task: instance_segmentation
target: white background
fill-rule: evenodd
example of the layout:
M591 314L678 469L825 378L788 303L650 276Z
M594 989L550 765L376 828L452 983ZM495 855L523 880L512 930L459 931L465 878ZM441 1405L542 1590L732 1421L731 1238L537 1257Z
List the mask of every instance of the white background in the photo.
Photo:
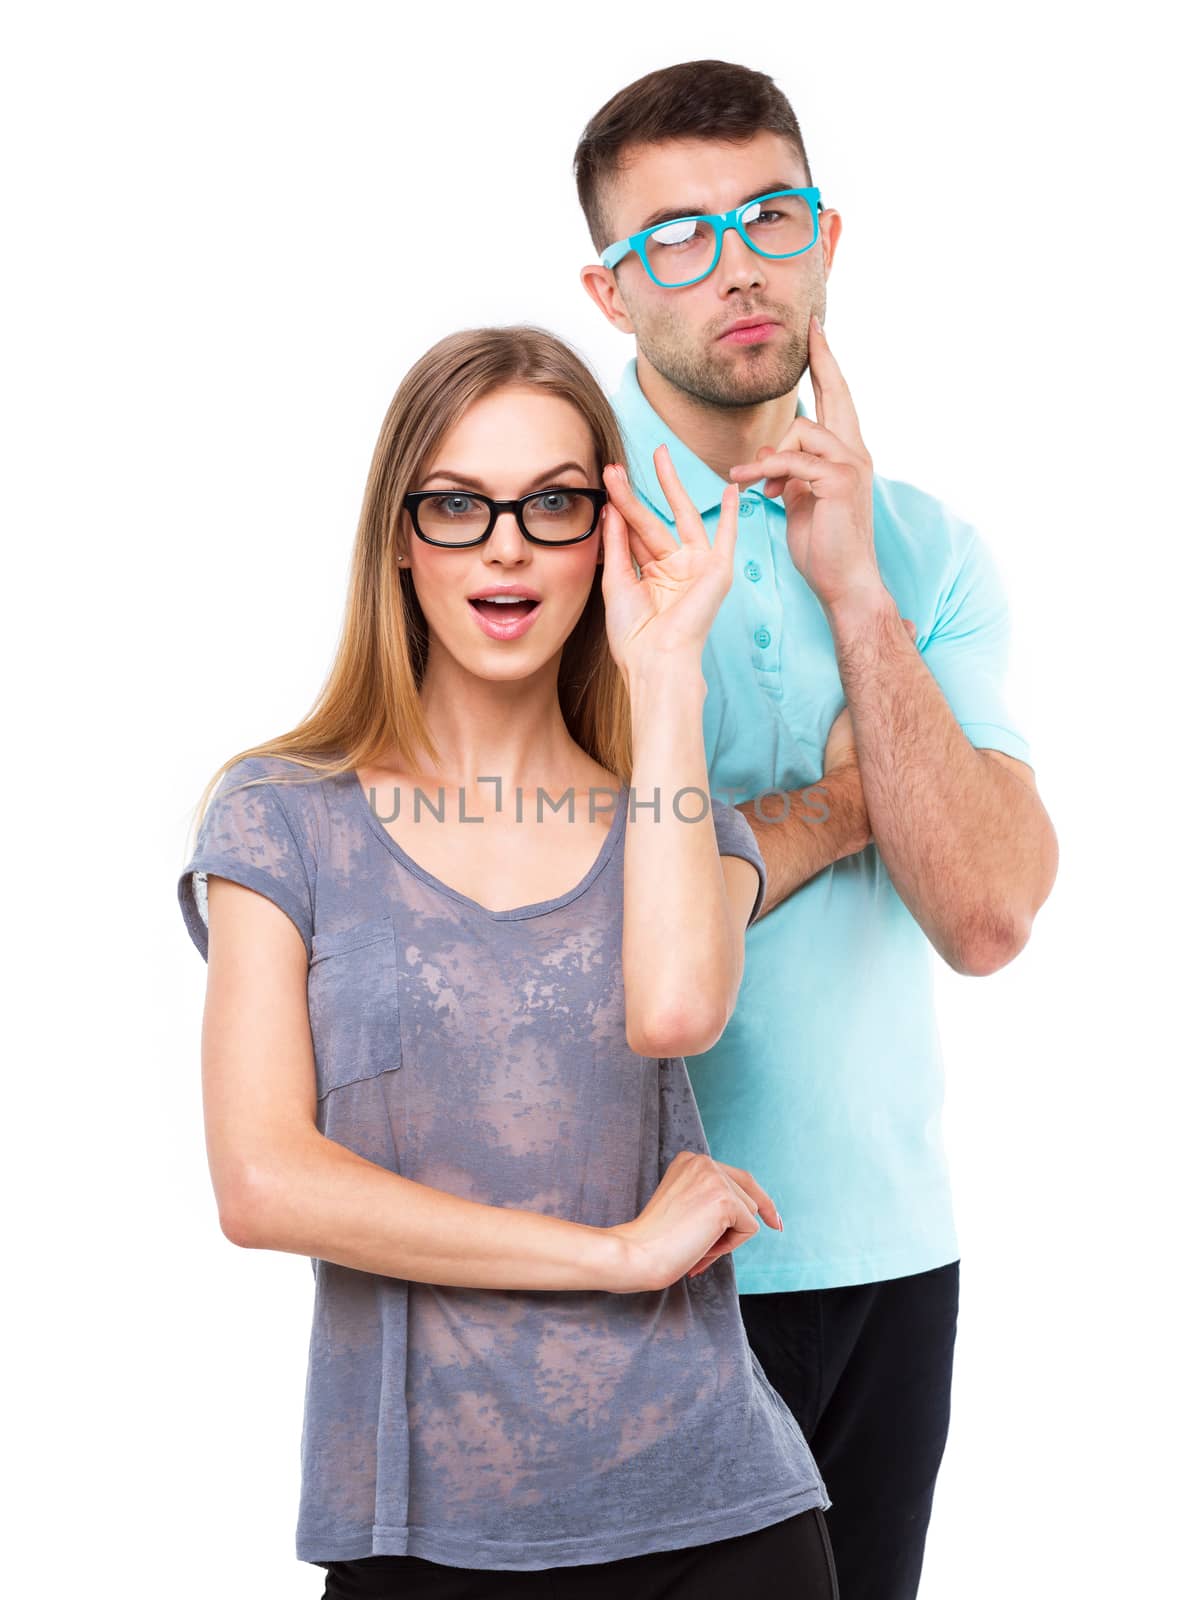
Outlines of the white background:
M964 1274L951 1439L938 1485L922 1600L1170 1593L1181 1587L1186 1446L1183 1191L1186 1124L1184 742L1188 577L1185 460L1187 157L1174 43L1150 6L638 4L593 7L381 4L45 5L8 20L3 45L6 588L8 1033L6 1181L10 1491L5 1586L15 1595L319 1596L323 1573L292 1556L311 1277L305 1258L235 1249L220 1233L206 1166L198 1069L204 969L182 926L174 890L200 785L227 755L297 722L331 662L364 478L384 408L408 364L439 335L468 324L534 320L572 339L612 383L631 352L580 291L578 267L591 258L569 162L585 119L618 87L661 64L716 55L773 73L800 116L816 182L844 218L827 322L879 472L917 482L982 528L1009 584L1014 624L1012 697L1061 843L1060 879L1021 957L990 979L962 979L936 964Z

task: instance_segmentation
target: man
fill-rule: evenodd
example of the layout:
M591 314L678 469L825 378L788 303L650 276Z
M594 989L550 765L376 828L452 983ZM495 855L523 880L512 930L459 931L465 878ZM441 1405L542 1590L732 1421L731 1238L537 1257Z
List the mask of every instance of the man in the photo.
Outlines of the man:
M819 201L794 112L768 75L707 60L655 71L615 95L589 122L574 157L580 199L601 263L583 268L582 283L610 323L636 340L616 401L637 492L672 527L652 455L664 443L712 538L726 479L741 486L735 578L706 645L704 729L712 791L736 802L754 829L770 874L764 915L752 928L738 1007L717 1046L688 1064L712 1151L748 1171L774 1196L786 1230L763 1229L734 1257L746 1331L769 1378L799 1420L832 1495L831 1528L843 1600L900 1600L917 1592L932 1496L948 1428L959 1258L940 1132L942 1081L931 994L933 948L959 973L988 975L1018 954L1057 874L1057 840L1036 790L1028 746L1003 700L1009 614L996 567L977 533L923 491L874 475L848 389L820 325L842 219ZM818 421L807 417L795 391L809 363Z

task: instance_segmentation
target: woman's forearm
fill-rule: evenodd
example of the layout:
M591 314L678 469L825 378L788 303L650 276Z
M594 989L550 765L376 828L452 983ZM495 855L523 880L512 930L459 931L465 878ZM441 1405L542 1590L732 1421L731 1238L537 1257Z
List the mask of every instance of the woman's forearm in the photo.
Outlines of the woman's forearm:
M702 1052L718 1038L731 1011L742 974L712 813L701 715L707 691L697 655L660 657L629 677L634 762L624 855L625 896L622 962L625 979L627 1030L630 1045L641 1054L664 1056Z
M388 1171L312 1128L271 1160L269 1173L258 1172L223 1231L239 1245L305 1255L374 1274L445 1285L509 1289L594 1289L630 1293L635 1286L626 1242L612 1231L539 1213L468 1200Z

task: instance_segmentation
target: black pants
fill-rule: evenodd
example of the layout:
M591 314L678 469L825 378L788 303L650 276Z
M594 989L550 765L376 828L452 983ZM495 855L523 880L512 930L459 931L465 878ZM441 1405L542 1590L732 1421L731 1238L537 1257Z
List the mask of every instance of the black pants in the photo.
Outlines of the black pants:
M751 1600L839 1600L824 1514L816 1508L754 1532L681 1549L660 1551L606 1562L528 1571L490 1570L450 1567L411 1556L380 1556L326 1563L328 1574L322 1600L521 1600L522 1595L540 1600L721 1600L741 1594Z
M958 1311L959 1261L929 1271L881 1282L823 1290L741 1294L740 1304L748 1338L768 1378L798 1419L833 1502L826 1516L837 1570L841 1600L912 1600L917 1593L934 1488L948 1433L953 1352Z

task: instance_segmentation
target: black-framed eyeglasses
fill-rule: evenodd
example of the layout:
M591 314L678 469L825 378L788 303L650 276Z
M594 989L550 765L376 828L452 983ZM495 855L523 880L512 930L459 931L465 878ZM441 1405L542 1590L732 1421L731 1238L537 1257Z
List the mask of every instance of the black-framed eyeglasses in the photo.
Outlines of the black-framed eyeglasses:
M605 489L567 486L545 488L513 500L497 500L472 490L453 489L409 492L403 498L403 506L409 511L416 535L427 543L455 548L479 544L489 537L500 514L512 511L524 536L533 543L543 545L569 545L591 537L608 496Z

